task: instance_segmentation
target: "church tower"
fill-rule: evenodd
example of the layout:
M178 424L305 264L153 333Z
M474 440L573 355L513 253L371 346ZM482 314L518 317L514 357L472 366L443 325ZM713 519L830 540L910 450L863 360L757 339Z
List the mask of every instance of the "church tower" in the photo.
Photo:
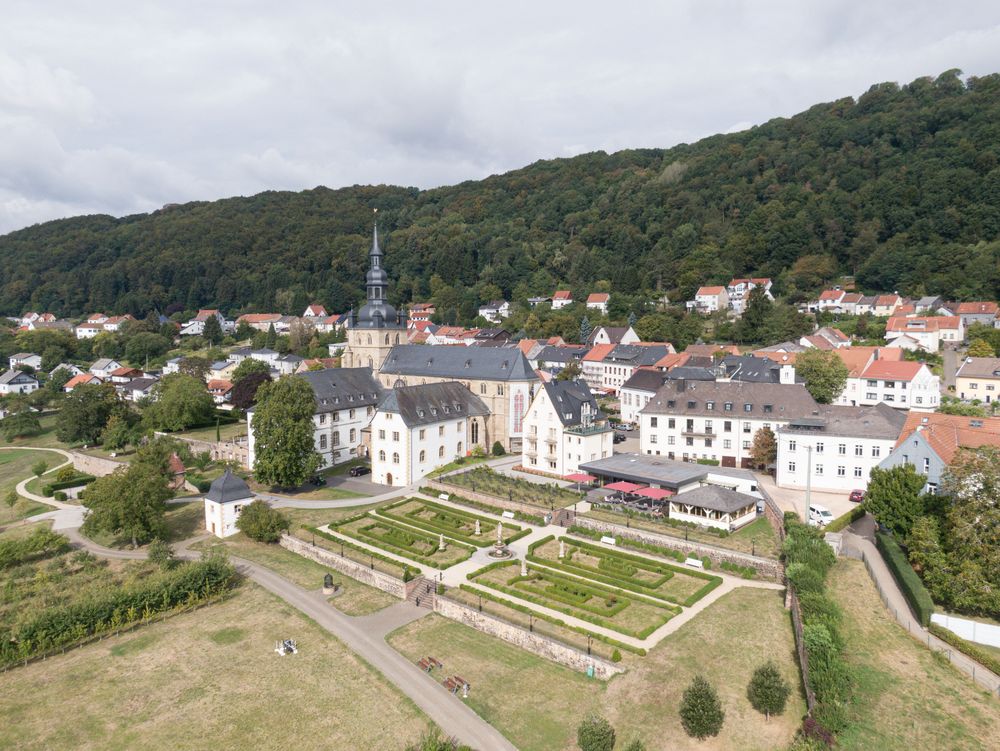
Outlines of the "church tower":
M375 376L393 345L407 343L405 310L398 311L387 301L388 285L388 276L384 268L384 254L378 244L377 223L374 228L372 245L369 254L369 267L366 277L366 302L356 313L352 308L348 317L347 345L342 360L342 367L371 367Z

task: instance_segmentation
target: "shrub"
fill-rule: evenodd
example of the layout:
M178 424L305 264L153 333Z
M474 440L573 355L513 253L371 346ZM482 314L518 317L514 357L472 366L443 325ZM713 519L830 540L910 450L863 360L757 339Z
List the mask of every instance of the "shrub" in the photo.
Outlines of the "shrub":
M934 610L934 604L929 593L919 577L910 565L904 553L894 538L880 532L876 532L876 543L879 550L888 567L892 572L904 595L923 626L927 627L930 622L930 617Z
M716 691L703 676L697 675L689 686L684 691L680 709L680 715L683 727L689 736L701 739L718 735L723 725L725 715Z
M444 595L446 590L445 586L443 583L439 583L436 588L436 594L440 595Z
M54 500L61 502L67 501L68 495L63 491L55 491L53 495Z
M1000 675L1000 658L996 657L986 649L961 637L948 629L932 622L929 626L930 632L939 638L978 662L996 674Z
M639 739L632 739L622 747L621 751L646 751L646 747L644 743Z
M747 692L748 699L754 708L769 718L771 714L782 714L785 708L788 697L791 691L791 687L781 674L773 661L768 661L755 670L748 685Z
M150 544L148 550L148 560L161 568L165 570L171 568L174 564L174 554L172 548L165 542L158 538L154 538Z
M492 454L495 456L502 456L506 453L504 447L500 441L495 441L492 447Z
M409 566L404 565L402 579L404 583L411 581L414 577L410 570Z
M261 542L272 543L278 540L283 532L287 532L290 527L290 520L278 510L271 507L264 501L258 499L243 508L237 521L237 528L252 539Z
M34 475L39 477L45 473L48 467L47 463L44 461L39 461L32 465L32 472Z
M855 521L865 516L866 512L865 508L860 504L848 512L835 519L824 527L826 532L839 532Z
M579 726L577 732L577 741L581 751L613 751L616 737L614 729L606 719L597 715L589 715Z
M65 482L73 480L77 476L77 472L72 465L67 465L58 470L55 476L56 482Z
M622 656L620 651L616 647L613 651L611 655L611 661L616 663L622 661Z

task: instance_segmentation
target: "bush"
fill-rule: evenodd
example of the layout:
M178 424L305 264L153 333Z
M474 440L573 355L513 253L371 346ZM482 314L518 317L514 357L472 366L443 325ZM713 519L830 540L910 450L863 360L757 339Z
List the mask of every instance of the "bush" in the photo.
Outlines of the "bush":
M698 675L684 692L680 708L680 715L683 727L689 736L701 739L712 736L716 736L720 732L724 722L725 715L716 691L703 676Z
M439 595L444 595L446 590L445 585L442 583L438 583L437 587L436 588L436 594Z
M747 692L748 699L754 708L769 718L771 714L782 714L785 708L788 697L791 692L791 687L781 674L773 661L768 661L755 670L748 685Z
M981 664L996 674L1000 676L1000 658L996 657L986 649L961 637L948 629L931 622L929 629L931 633Z
M244 507L236 523L238 529L252 539L261 542L272 543L278 540L283 532L287 532L290 527L290 521L286 516L276 509L271 508L265 501L258 499Z
M577 732L577 741L581 751L613 751L616 738L615 730L606 719L597 715L589 715L579 726Z
M71 478L48 483L42 487L42 494L47 497L51 497L55 491L87 485L95 481L95 477L88 474L76 474L75 471Z
M492 447L492 454L495 456L503 456L506 452L501 442L499 441L495 441Z
M68 498L67 494L63 491L55 491L53 495L54 500L60 502L65 502Z
M622 656L620 651L616 647L613 651L611 655L611 661L616 663L622 661Z
M71 465L67 465L58 470L55 476L56 482L65 482L73 480L77 475L76 469Z
M835 519L826 525L824 532L839 532L857 520L865 516L866 512L865 508L860 504L848 512Z
M909 563L906 556L894 538L881 532L876 532L876 544L886 563L911 607L923 626L928 627L934 608L934 604L929 593L921 580Z
M174 564L174 554L172 548L165 542L158 538L154 538L151 542L148 549L148 560L164 570L171 568Z

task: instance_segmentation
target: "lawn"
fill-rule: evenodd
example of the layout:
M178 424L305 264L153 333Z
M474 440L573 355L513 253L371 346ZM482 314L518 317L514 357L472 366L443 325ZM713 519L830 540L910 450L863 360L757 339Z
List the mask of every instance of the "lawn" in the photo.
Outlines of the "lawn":
M255 748L338 749L397 749L420 736L430 722L386 680L324 630L260 588L247 584L239 594L228 601L176 617L4 674L0 684L4 721L0 726L0 747L30 750L168 748L221 751ZM295 638L299 654L281 658L273 652L276 639Z
M61 442L56 438L56 413L43 414L39 419L42 431L38 434L8 441L0 436L0 446L27 446L68 449L68 445ZM61 461L61 457L50 453L51 458L50 465L56 460Z
M442 551L440 535L421 531L381 517L366 514L343 522L330 529L340 534L396 555L434 568L443 569L467 559L472 555L473 547L456 542L445 540L445 546Z
M346 576L334 574L334 579L341 587L341 593L329 598L329 602L340 611L351 616L365 616L402 601L388 593L367 585Z
M267 544L254 541L240 533L222 540L214 537L196 544L192 548L198 550L220 547L226 550L229 554L250 560L267 567L305 589L318 589L322 586L325 574L331 573L339 577L338 573L311 560L290 551L277 544Z
M768 558L778 558L780 551L778 539L766 517L761 516L739 530L724 537L701 529L681 526L673 526L665 522L643 517L631 516L628 521L629 526L662 534L727 549ZM595 508L581 516L625 526L626 522L625 515L621 511Z
M61 464L63 460L61 456L48 452L24 450L0 450L0 525L8 524L34 514L52 510L51 506L40 504L21 497L13 508L6 506L5 499L20 481L32 476L32 465L44 460L51 466Z
M498 522L490 518L418 498L410 498L403 501L382 507L379 511L378 515L436 534L443 534L447 537L477 547L487 547L496 541ZM508 544L530 533L529 529L505 522L503 526L504 541ZM476 522L479 522L479 535L476 534Z
M213 425L208 427L179 432L172 434L174 437L191 439L209 442L216 442L216 426ZM243 436L247 435L247 425L245 421L239 421L234 423L224 424L219 425L218 430L219 435L222 441L226 441L231 440L239 436Z
M784 714L767 720L746 701L746 685L755 667L771 658L794 687L799 683L789 619L780 592L740 589L725 595L660 643L645 657L624 656L628 672L605 684L531 654L499 640L435 615L418 620L389 636L389 643L413 661L431 653L445 664L447 672L461 674L473 686L467 703L524 751L554 751L576 749L575 727L590 712L602 713L615 725L620 744L637 736L651 749L715 751L766 751L788 747L804 710L804 701L795 691ZM727 715L721 735L700 742L689 738L681 727L677 709L683 691L696 673L702 673L717 689Z
M253 491L257 493L273 494L296 500L342 500L367 497L365 494L339 488L325 486L319 487L309 484L303 485L300 489L285 490L263 485L251 480L248 484Z
M581 500L584 495L551 483L537 483L527 480L498 473L488 466L478 466L468 471L440 478L441 482L500 498L532 505L548 511L550 506L565 507Z
M844 612L843 628L848 662L853 666L857 681L853 726L838 736L838 747L847 751L877 748L881 751L907 750L916 748L979 749L996 748L996 739L1000 737L1000 711L996 699L983 691L969 677L934 657L930 651L908 635L887 613L862 563L841 559L828 576L828 592Z
M473 584L485 587L639 639L645 638L679 612L681 608L663 601L655 601L589 580L583 580L535 566L528 566L526 577L521 575L519 562L513 561L505 565L488 566L468 576Z

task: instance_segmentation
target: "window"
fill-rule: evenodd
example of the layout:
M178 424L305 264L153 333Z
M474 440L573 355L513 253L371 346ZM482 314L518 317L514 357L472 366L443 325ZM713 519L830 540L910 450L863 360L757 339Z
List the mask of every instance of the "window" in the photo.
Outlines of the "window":
M867 380L867 386L870 387L877 387L877 380Z
M352 443L356 441L356 429L352 428L351 430L350 428L350 435L349 439Z
M687 419L685 425L685 432L694 432L694 419Z
M463 452L463 445L461 441L460 440L457 444L457 450L456 452L458 456L462 456Z
M658 427L658 418L654 416L650 418L650 428L654 428Z
M657 443L657 437L654 433L654 435L650 435L649 440L650 443L653 444Z
M439 427L439 437L444 436L444 430L445 430L443 425L442 425L440 426Z
M320 434L320 450L326 450L328 446L328 436L325 434Z
M880 455L880 447L878 446L872 446L871 452L871 456L874 457L879 457Z
M724 405L724 411L729 412L733 411L733 403L731 402L725 402Z
M747 433L747 434L752 432L751 425L750 423L744 423L743 426L743 433Z
M384 440L386 437L386 432L383 428L378 431L380 440Z
M694 445L692 437L687 437L685 440L685 445L689 446L693 446Z
M930 459L926 457L923 460L923 470L924 474L928 474L929 473L930 465Z
M746 440L742 442L742 448L745 450L749 450L751 446L751 442Z
M397 431L393 431L392 436L393 443L394 442L398 442L400 438L399 437L399 432Z
M855 448L855 455L858 456L863 456L864 452L864 448L863 445L857 444L856 444L854 448Z
M332 418L331 418L333 422L339 422L339 412L335 410L332 414Z
M815 473L818 477L823 475L823 465L821 464L816 464L815 467Z
M706 404L706 410L710 411L714 410L714 401L707 401Z
M419 462L423 463L426 459L426 452L422 449L419 453Z
M796 451L797 446L797 442L793 440L790 440L788 446L788 451L791 453L795 453Z
M887 402L892 402L895 400L893 394L886 394L884 397L884 401Z
M399 456L398 452L394 452L392 456L392 460L394 464L398 464L399 462Z
M843 444L838 444L838 454L841 455L846 455L846 444L841 443Z
M667 444L670 445L675 445L675 436L671 435L667 437Z
M838 466L837 471L837 475L838 477L842 477L846 476L846 468L843 466Z
M485 383L481 383L480 386L480 394L485 395L487 391L487 387Z
M724 421L724 432L732 432L732 421Z
M419 440L424 440L425 438L425 429L419 429L418 436Z
M928 494L932 495L936 495L937 491L937 483L928 483L927 490Z
M815 451L818 455L819 454L823 453L824 449L824 443L820 442L817 442L815 446Z
M731 445L732 443L731 439L724 439L723 442L723 448L729 450L727 449L731 449Z
M385 462L386 458L386 454L384 450L380 450L378 455L379 461Z
M497 395L504 395L504 386L500 383L497 387Z
M866 395L866 399L869 400L873 401L877 399L877 394L873 392L867 392Z
M353 408L349 410L349 419L354 419L355 417L355 408L354 410Z
M668 418L668 429L674 429L676 426L676 422L675 418Z
M744 411L748 413L752 412L753 405L749 403L745 403L744 406Z
M711 420L706 420L705 423L705 433L712 433L713 431L713 424Z
M891 381L885 381L884 383L884 387L888 389L891 389L895 387L895 382Z
M860 478L863 476L863 472L861 467L854 467L854 477L856 478Z
M326 423L326 413L321 413L319 416L319 424L322 425Z
M788 465L788 471L792 473L796 472L796 463L794 462L789 462Z
M712 447L713 444L712 439L707 439L706 437L705 442L705 447L708 448Z
M438 457L443 459L444 455L444 447L440 446L438 450Z

